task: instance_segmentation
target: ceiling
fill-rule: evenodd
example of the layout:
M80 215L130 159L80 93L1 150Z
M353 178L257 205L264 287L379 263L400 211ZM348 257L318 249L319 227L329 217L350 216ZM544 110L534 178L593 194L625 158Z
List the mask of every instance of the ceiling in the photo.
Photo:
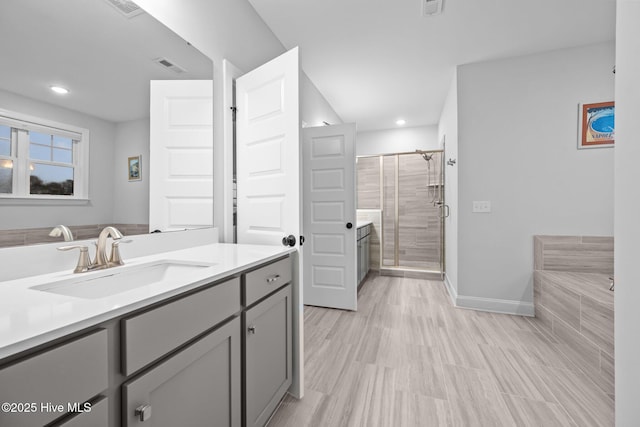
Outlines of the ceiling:
M613 40L615 36L615 0L444 0L443 14L424 18L421 13L421 0L249 0L257 12L287 49L300 46L302 68L342 119L346 122L356 122L360 131L392 128L399 117L407 120L406 127L437 124L452 79L455 66Z
M0 89L95 116L113 122L127 121L149 116L149 81L153 79L163 80L182 79L211 79L213 75L212 61L146 13L128 19L104 0L75 0L53 1L31 0L0 0L0 56L3 60L0 69ZM152 60L164 56L185 69L185 73L177 74L158 65ZM69 88L70 93L64 96L55 95L49 88L53 84Z

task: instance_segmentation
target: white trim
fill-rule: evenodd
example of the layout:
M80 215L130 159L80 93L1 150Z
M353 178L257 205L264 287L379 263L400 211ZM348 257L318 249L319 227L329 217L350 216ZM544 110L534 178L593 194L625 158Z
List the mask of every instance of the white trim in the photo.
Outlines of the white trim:
M456 290L453 286L450 280L448 275L445 273L444 284L451 301L451 303L455 306L457 306L456 301L458 297Z
M505 314L517 315L533 317L535 316L534 307L533 303L513 300L507 300L458 295L456 299L456 307L472 309L483 311Z
M445 272L444 284L453 305L458 308L472 309L481 311L524 316L535 317L534 304L528 302L478 297L459 295L448 277Z

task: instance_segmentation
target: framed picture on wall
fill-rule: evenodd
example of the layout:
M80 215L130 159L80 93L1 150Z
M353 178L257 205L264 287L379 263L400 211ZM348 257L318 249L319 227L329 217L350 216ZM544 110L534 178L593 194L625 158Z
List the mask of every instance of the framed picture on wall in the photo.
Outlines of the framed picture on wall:
M614 147L615 125L615 106L613 101L609 102L592 103L588 104L584 103L579 104L579 132L578 149L591 148Z
M141 181L141 155L132 157L128 157L128 181Z

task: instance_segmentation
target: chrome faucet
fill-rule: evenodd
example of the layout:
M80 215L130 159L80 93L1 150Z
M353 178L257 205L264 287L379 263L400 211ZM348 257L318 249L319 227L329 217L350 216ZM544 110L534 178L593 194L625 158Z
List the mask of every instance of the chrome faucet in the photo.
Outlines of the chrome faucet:
M74 240L73 235L69 228L67 226L63 225L57 225L50 231L49 236L54 237L58 237L62 235L65 241L72 241Z
M92 263L90 259L87 246L83 245L75 245L59 247L57 249L62 251L66 251L76 249L80 249L80 256L76 267L73 273L80 273L122 265L125 264L120 256L119 245L122 243L128 243L132 240L121 240L123 237L122 233L116 228L112 226L107 226L101 232L96 243L96 256ZM113 240L110 256L107 255L107 240L110 236Z
M115 241L121 239L123 236L121 232L116 228L112 226L108 226L103 229L99 235L97 243L96 255L95 259L93 263L94 268L105 268L109 267L110 261L107 255L107 250L106 246L107 242L107 238L110 237ZM115 250L112 248L112 252Z

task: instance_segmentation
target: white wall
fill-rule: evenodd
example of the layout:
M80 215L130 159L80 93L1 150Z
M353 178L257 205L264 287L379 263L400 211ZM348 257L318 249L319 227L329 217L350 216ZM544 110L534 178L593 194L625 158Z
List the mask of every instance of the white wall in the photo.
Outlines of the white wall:
M112 180L114 194L113 205L113 223L146 224L149 220L149 164L150 128L149 117L144 119L118 123L116 127L114 154L114 164ZM127 158L141 155L141 165L142 179L138 181L128 181L128 167Z
M612 100L614 95L614 43L610 42L578 48L566 49L533 55L461 66L458 70L459 156L459 211L458 294L466 298L464 305L491 306L496 309L523 313L532 312L533 234L613 235L613 148L577 150L577 106L580 101L592 102ZM486 200L492 203L492 213L471 213L474 200Z
M311 81L305 73L301 73L300 80L301 91L300 102L300 120L310 127L315 126L323 126L323 121L332 124L340 124L344 122L341 119Z
M445 160L453 159L457 161L453 166L445 165L445 202L449 207L449 215L445 220L445 279L451 296L455 299L457 295L458 277L458 217L459 213L458 196L458 170L460 166L458 159L458 104L457 81L457 71L454 71L450 87L442 110L438 128L438 141L445 141Z
M638 266L640 251L637 246L640 241L640 200L638 186L640 182L640 168L638 164L640 153L637 125L640 114L640 58L638 54L640 50L640 2L636 0L617 0L617 8L615 98L616 102L615 195L615 347L616 426L623 427L637 426L640 419L640 407L637 396L640 383L640 311L637 306L640 299L640 270Z
M438 135L438 128L436 124L431 126L411 127L401 127L392 129L358 132L356 138L356 156L382 154L404 152L411 152L418 149L423 150L436 150L440 149Z
M57 224L74 225L80 225L111 222L112 218L113 194L113 183L111 179L114 170L113 157L114 149L113 144L116 128L113 123L80 113L4 91L0 91L0 108L11 111L26 114L83 128L90 129L90 181L89 194L90 202L86 204L69 206L61 203L42 205L11 205L3 203L0 213L0 229L31 228L53 226Z

